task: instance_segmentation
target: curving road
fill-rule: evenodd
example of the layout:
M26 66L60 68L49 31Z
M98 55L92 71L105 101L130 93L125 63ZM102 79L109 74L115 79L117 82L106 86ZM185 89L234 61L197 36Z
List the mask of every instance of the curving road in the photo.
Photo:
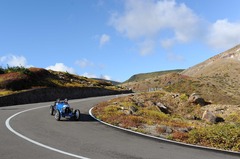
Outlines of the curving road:
M74 158L89 159L87 158L96 159L204 159L240 159L240 154L232 154L225 152L220 152L212 150L199 149L166 142L145 137L113 128L102 124L91 118L88 113L89 109L99 102L115 97L116 96L108 96L106 97L88 98L84 99L70 100L71 107L80 109L82 114L81 121L63 121L57 122L54 117L49 115L49 106L52 102L4 107L0 107L0 158L3 159L24 159L51 159L55 158L60 159L69 159ZM13 133L8 129L12 129ZM22 135L21 137L17 135Z

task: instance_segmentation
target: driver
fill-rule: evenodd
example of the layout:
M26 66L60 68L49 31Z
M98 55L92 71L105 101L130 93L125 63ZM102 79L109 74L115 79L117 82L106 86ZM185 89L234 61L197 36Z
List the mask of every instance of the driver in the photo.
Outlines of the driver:
M66 104L68 104L68 99L66 97L64 100L65 105Z

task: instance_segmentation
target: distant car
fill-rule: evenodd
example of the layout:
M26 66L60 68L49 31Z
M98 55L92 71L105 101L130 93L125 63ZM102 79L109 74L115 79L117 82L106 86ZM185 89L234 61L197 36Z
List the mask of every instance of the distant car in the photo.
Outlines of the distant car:
M63 100L57 99L55 103L54 101L54 104L50 106L50 115L54 116L57 121L60 121L62 117L63 118L64 118L72 120L80 120L80 111L79 109L75 109L75 110L72 108L70 106L67 99Z

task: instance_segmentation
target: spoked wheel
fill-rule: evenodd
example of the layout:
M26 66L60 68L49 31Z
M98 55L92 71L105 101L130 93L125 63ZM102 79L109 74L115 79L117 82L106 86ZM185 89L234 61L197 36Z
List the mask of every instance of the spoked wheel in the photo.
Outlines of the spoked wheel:
M59 110L56 110L55 116L54 116L57 121L60 121L61 117L60 112Z
M74 112L75 116L74 116L76 121L80 120L80 110L76 109Z

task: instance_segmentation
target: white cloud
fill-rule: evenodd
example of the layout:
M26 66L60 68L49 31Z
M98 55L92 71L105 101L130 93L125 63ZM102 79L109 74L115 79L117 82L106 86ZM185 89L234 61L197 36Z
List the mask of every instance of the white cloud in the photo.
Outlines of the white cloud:
M224 19L222 20L218 20L210 26L209 33L207 36L208 39L207 40L209 45L214 48L217 49L228 49L240 43L240 23L237 23L229 22L228 19Z
M167 56L168 60L171 61L176 62L180 62L184 61L184 57L183 57L180 55L179 55L172 53L168 53Z
M153 52L155 44L156 43L152 40L147 40L143 41L143 42L139 44L140 50L140 54L144 56L145 55L147 55L151 53L152 52Z
M166 0L162 1L148 0L150 1L142 0L128 0L125 5L125 9L123 13L119 14L120 13L113 13L110 19L110 24L119 32L126 36L130 39L146 39L153 38L151 39L161 38L161 40L169 39L173 42L187 42L191 40L197 34L198 30L198 24L200 20L192 11L191 9L184 4L178 4L173 0ZM170 37L164 37L163 35L166 30L167 30L173 33Z
M94 74L89 73L85 72L86 73L82 74L82 76L90 78L96 78L98 77Z
M7 55L5 56L1 56L0 59L1 65L9 65L10 67L13 66L19 66L28 67L27 65L27 61L25 57L23 56L11 55Z
M106 44L106 43L110 41L110 36L106 34L102 34L104 35L101 35L99 43L100 47L101 47Z
M103 79L107 80L111 80L111 77L107 75L101 75L100 78Z
M98 78L107 80L111 80L111 77L107 75L102 75L98 76L94 74L85 72L85 73L81 75L89 78Z
M78 60L74 63L77 65L81 67L82 68L84 68L88 66L94 66L94 63L86 59L80 59L82 60Z
M175 40L173 39L163 39L165 40L161 40L160 43L162 47L168 49L166 48L171 48L174 44Z
M49 66L45 68L48 69L55 71L60 71L64 72L75 73L74 69L70 67L65 66L63 63L57 63L53 66Z

